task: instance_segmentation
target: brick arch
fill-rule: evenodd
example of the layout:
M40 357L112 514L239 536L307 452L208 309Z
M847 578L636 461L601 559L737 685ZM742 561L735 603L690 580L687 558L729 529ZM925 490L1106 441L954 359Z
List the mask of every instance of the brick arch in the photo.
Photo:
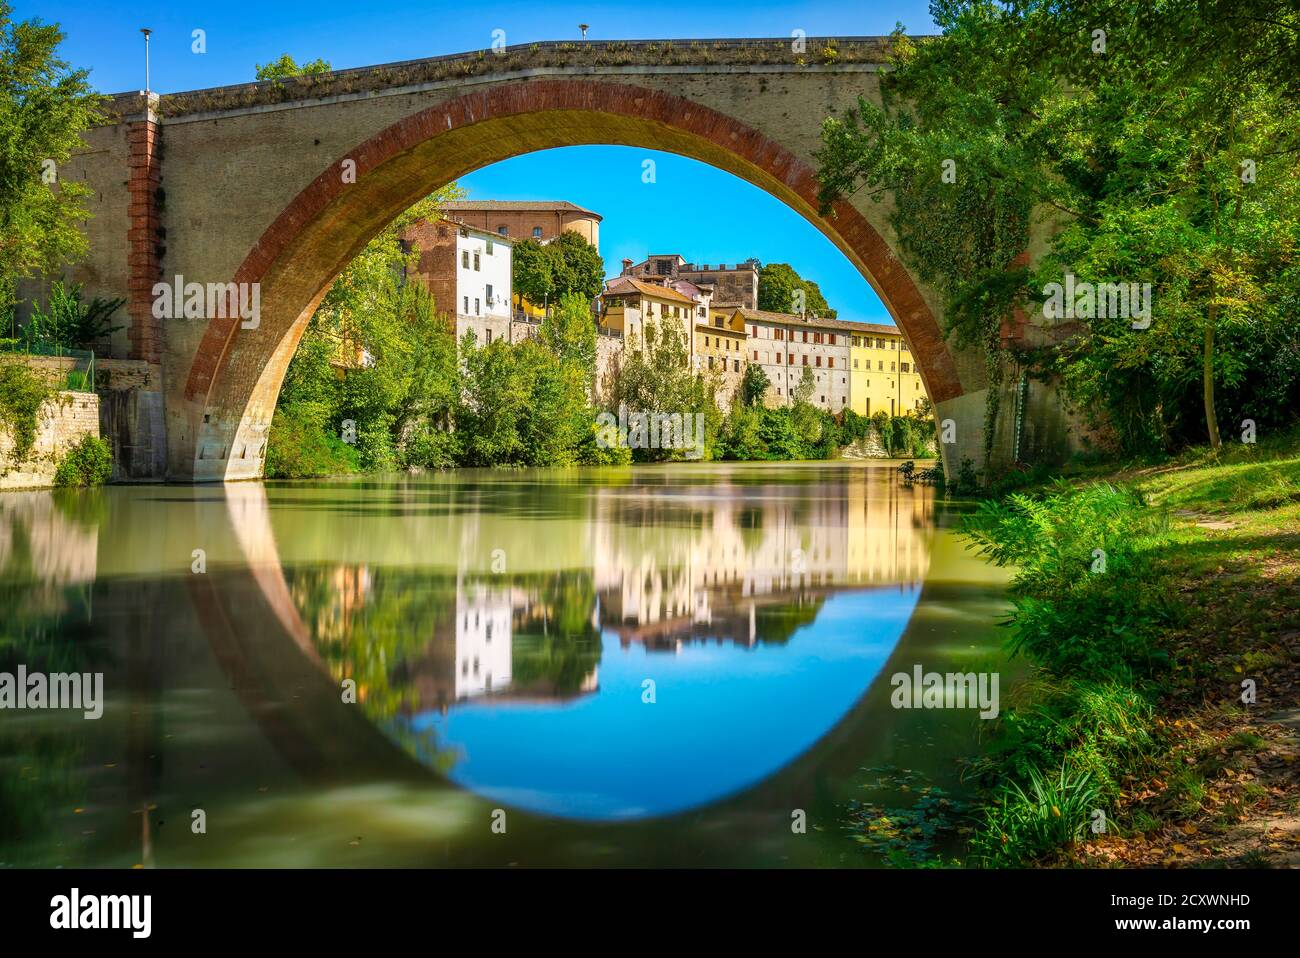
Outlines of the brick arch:
M294 198L260 237L232 278L235 283L261 283L263 323L255 330L240 329L238 318L210 320L185 380L184 397L193 419L194 479L252 478L261 474L260 454L284 373L310 316L337 275L375 233L430 190L480 167L517 155L560 146L600 144L629 145L678 153L725 169L776 196L819 228L867 278L909 339L929 395L937 404L963 394L957 369L938 324L907 270L866 218L848 202L838 201L827 218L818 213L816 171L780 144L734 118L678 96L623 83L594 80L540 79L505 83L456 97L397 121L334 162ZM355 162L355 182L344 182L344 163Z

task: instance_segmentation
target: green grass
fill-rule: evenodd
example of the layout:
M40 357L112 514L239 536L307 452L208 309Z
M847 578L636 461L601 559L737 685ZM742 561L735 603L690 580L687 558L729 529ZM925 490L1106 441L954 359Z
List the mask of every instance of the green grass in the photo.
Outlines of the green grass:
M1220 771L1237 767L1270 743L1246 728L1220 739L1204 734L1189 717L1245 720L1239 705L1223 704L1223 687L1288 666L1289 659L1279 635L1300 617L1300 429L1255 445L1193 450L1158 466L1089 468L1081 475L985 503L966 523L972 546L993 563L1015 567L1008 643L1032 665L1031 676L999 719L987 755L973 768L983 789L968 863L1003 866L1056 861L1088 833L1091 816L1104 811L1111 833L1153 832L1171 823L1219 816L1209 795ZM1231 820L1267 790L1242 788L1232 800ZM1134 798L1134 782L1158 783L1150 799ZM1105 569L1098 571L1097 549L1104 551Z

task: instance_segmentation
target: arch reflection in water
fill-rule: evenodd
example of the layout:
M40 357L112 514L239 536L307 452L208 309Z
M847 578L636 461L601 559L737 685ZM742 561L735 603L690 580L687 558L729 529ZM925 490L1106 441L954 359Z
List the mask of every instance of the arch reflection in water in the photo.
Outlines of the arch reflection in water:
M406 571L379 564L297 567L287 573L291 590L333 675L357 679L364 709L395 738L462 787L510 807L570 818L618 820L668 815L715 802L771 777L803 754L838 724L871 685L910 620L926 570L931 522L929 493L850 475L844 482L663 484L574 488L563 498L511 516L511 555L553 551L556 521L562 523L566 568L485 575L477 558L498 536L476 507L463 502L438 521L441 540L461 543L459 568L442 575Z

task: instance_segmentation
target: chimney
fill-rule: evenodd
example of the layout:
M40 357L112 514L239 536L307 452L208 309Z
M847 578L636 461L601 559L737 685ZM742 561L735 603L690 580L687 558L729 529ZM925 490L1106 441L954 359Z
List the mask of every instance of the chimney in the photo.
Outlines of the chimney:
M629 274L633 265L633 260L629 258L624 258L622 261L622 272L624 275Z

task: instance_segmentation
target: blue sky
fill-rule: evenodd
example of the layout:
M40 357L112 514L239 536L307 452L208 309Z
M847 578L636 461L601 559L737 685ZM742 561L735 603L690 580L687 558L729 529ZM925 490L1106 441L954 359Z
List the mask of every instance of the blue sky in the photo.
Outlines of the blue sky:
M90 69L93 86L105 93L144 87L142 27L151 27L151 87L165 93L253 80L255 67L288 52L299 60L323 57L336 69L489 48L494 30L504 30L507 44L578 37L577 23L587 22L591 39L788 36L797 28L812 36L886 35L900 21L913 33L933 32L927 3L916 0L832 0L799 4L756 0L661 7L668 15L656 16L645 5L622 0L579 3L500 2L491 4L325 0L313 2L118 2L63 0L58 3L15 2L15 17L58 21L68 36L60 52L73 65ZM856 270L816 229L771 196L723 172L685 158L620 147L580 147L523 156L476 172L461 182L474 198L570 200L603 215L601 247L611 274L625 255L639 261L648 253L679 252L689 260L728 263L754 256L765 262L790 262L803 276L817 281L843 318L889 322L886 310ZM697 203L700 196L709 196L709 214L692 218L690 233L679 233L661 211L678 202ZM649 155L657 161L657 184L641 184L641 162ZM193 29L205 30L206 53L191 50Z

